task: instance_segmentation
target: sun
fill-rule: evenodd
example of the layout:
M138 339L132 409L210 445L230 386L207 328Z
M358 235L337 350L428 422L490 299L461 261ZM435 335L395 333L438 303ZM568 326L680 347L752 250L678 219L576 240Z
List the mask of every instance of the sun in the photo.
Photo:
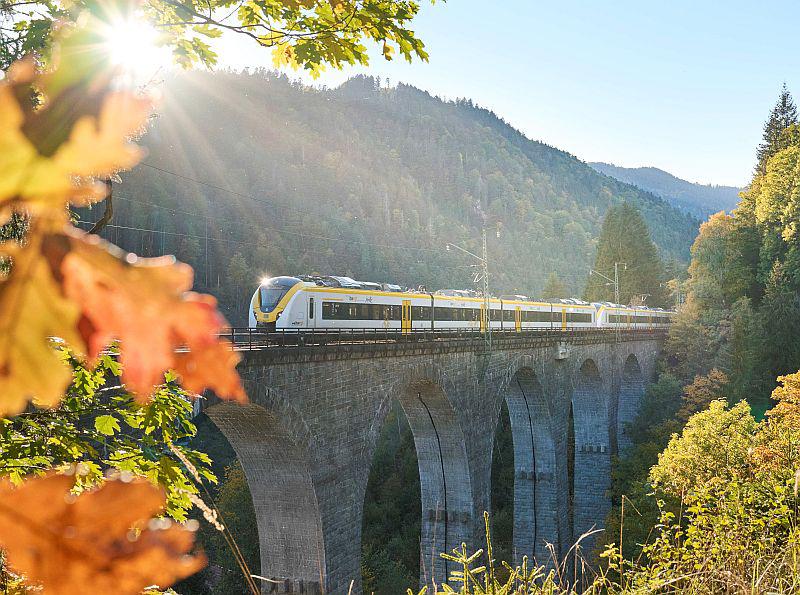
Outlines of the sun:
M158 31L154 27L144 20L131 17L109 23L103 36L106 40L107 50L111 63L136 79L141 79L155 75L159 70L169 65L170 61L170 51L159 44L160 37Z

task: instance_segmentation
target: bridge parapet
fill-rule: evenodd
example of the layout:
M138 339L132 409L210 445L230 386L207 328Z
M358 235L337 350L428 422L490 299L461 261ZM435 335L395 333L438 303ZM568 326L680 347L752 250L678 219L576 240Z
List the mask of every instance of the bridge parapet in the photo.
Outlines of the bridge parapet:
M358 329L354 332L343 331L339 332L268 333L246 329L233 329L220 335L232 341L236 349L249 359L255 358L266 363L281 363L293 361L318 361L359 358L392 357L408 355L438 354L452 352L482 352L487 351L483 333L470 331L444 333L440 332L414 331L407 334L392 332ZM511 331L492 331L493 351L579 345L589 345L648 340L662 340L667 333L661 329L647 330L572 329L551 331L545 330L519 332ZM567 350L556 355L556 359L563 359L570 354Z

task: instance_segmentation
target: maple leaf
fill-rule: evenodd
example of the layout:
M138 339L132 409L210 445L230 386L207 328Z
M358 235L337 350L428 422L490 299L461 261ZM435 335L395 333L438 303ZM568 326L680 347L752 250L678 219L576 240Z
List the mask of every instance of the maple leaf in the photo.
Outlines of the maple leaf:
M43 585L46 594L71 595L77 593L96 593L135 594L154 584L164 587L201 569L207 563L203 554L189 555L195 537L191 531L165 520L152 519L165 505L165 496L160 489L141 479L132 481L108 480L98 489L76 496L70 493L74 480L71 476L52 474L27 480L17 488L6 482L0 483L0 544L5 550L8 563L14 570Z
M134 166L143 154L143 150L127 140L145 125L153 106L153 99L127 91L78 93L79 89L68 87L55 97L50 97L41 108L33 109L30 99L33 87L46 86L49 75L36 73L31 60L14 64L0 86L0 221L12 208L34 214L46 210L59 211L68 203L85 204L104 198L106 187L91 177L104 176ZM70 64L68 60L59 69L69 71Z
M193 276L191 268L168 257L145 259L123 254L115 247L95 237L70 228L63 237L71 246L61 265L65 296L81 308L81 319L78 327L93 359L114 340L119 340L124 383L141 399L146 399L154 387L162 383L166 369L176 369L186 389L197 392L210 387L220 397L245 401L246 397L235 369L240 357L232 350L229 343L217 337L226 322L216 310L216 301L213 297L189 292Z
M79 306L65 299L62 290L59 271L64 253L55 246L45 246L42 234L37 228L31 228L25 249L13 243L0 244L0 252L12 256L14 265L9 276L0 283L0 397L0 416L19 413L34 396L41 405L56 406L71 378L71 372L53 347L51 337L59 337L80 352L85 344L75 328L80 316Z

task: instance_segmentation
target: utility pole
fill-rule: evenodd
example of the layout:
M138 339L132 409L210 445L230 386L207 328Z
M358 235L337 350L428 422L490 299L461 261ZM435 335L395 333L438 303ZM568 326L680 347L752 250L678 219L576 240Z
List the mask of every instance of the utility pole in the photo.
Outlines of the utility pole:
M622 265L624 271L628 268L625 262L614 262L614 277L613 279L600 272L590 268L590 274L594 274L601 277L609 282L605 285L613 285L614 289L614 304L620 304L619 277L619 266Z
M482 230L482 266L483 288L484 302L487 319L486 340L488 349L490 352L492 347L491 326L491 313L489 295L489 279L488 264L487 241L486 227L484 226Z
M627 264L623 262L614 262L614 277L613 279L599 272L592 269L590 271L590 275L595 274L605 279L610 282L606 284L607 286L613 284L615 297L614 301L615 305L620 303L619 278L619 268L622 264L623 270L627 270ZM620 339L620 329L618 325L615 328L615 336L617 343Z
M488 252L487 247L487 234L485 224L482 230L482 256L477 255L457 245L450 243L446 244L446 250L448 251L453 248L465 253L474 258L480 263L481 272L475 275L474 282L482 281L482 290L484 302L484 310L486 329L484 333L484 339L487 352L490 352L492 348L491 317L489 290Z
M627 264L623 262L614 262L614 277L615 299L615 303L620 304L619 289L619 265L623 265L623 270L627 270Z

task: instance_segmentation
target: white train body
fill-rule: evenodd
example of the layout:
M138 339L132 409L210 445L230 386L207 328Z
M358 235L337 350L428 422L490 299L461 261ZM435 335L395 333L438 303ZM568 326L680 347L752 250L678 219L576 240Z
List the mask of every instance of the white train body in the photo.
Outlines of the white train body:
M302 331L318 329L352 329L393 330L407 332L419 330L454 330L461 329L484 330L487 323L495 330L519 331L538 329L560 330L590 328L654 329L667 327L673 312L657 309L627 307L610 304L590 304L569 300L554 302L538 302L519 299L490 298L491 321L487 320L485 300L481 297L472 297L463 292L421 293L347 287L330 287L292 277L275 277L264 281L251 298L249 327L280 331Z

